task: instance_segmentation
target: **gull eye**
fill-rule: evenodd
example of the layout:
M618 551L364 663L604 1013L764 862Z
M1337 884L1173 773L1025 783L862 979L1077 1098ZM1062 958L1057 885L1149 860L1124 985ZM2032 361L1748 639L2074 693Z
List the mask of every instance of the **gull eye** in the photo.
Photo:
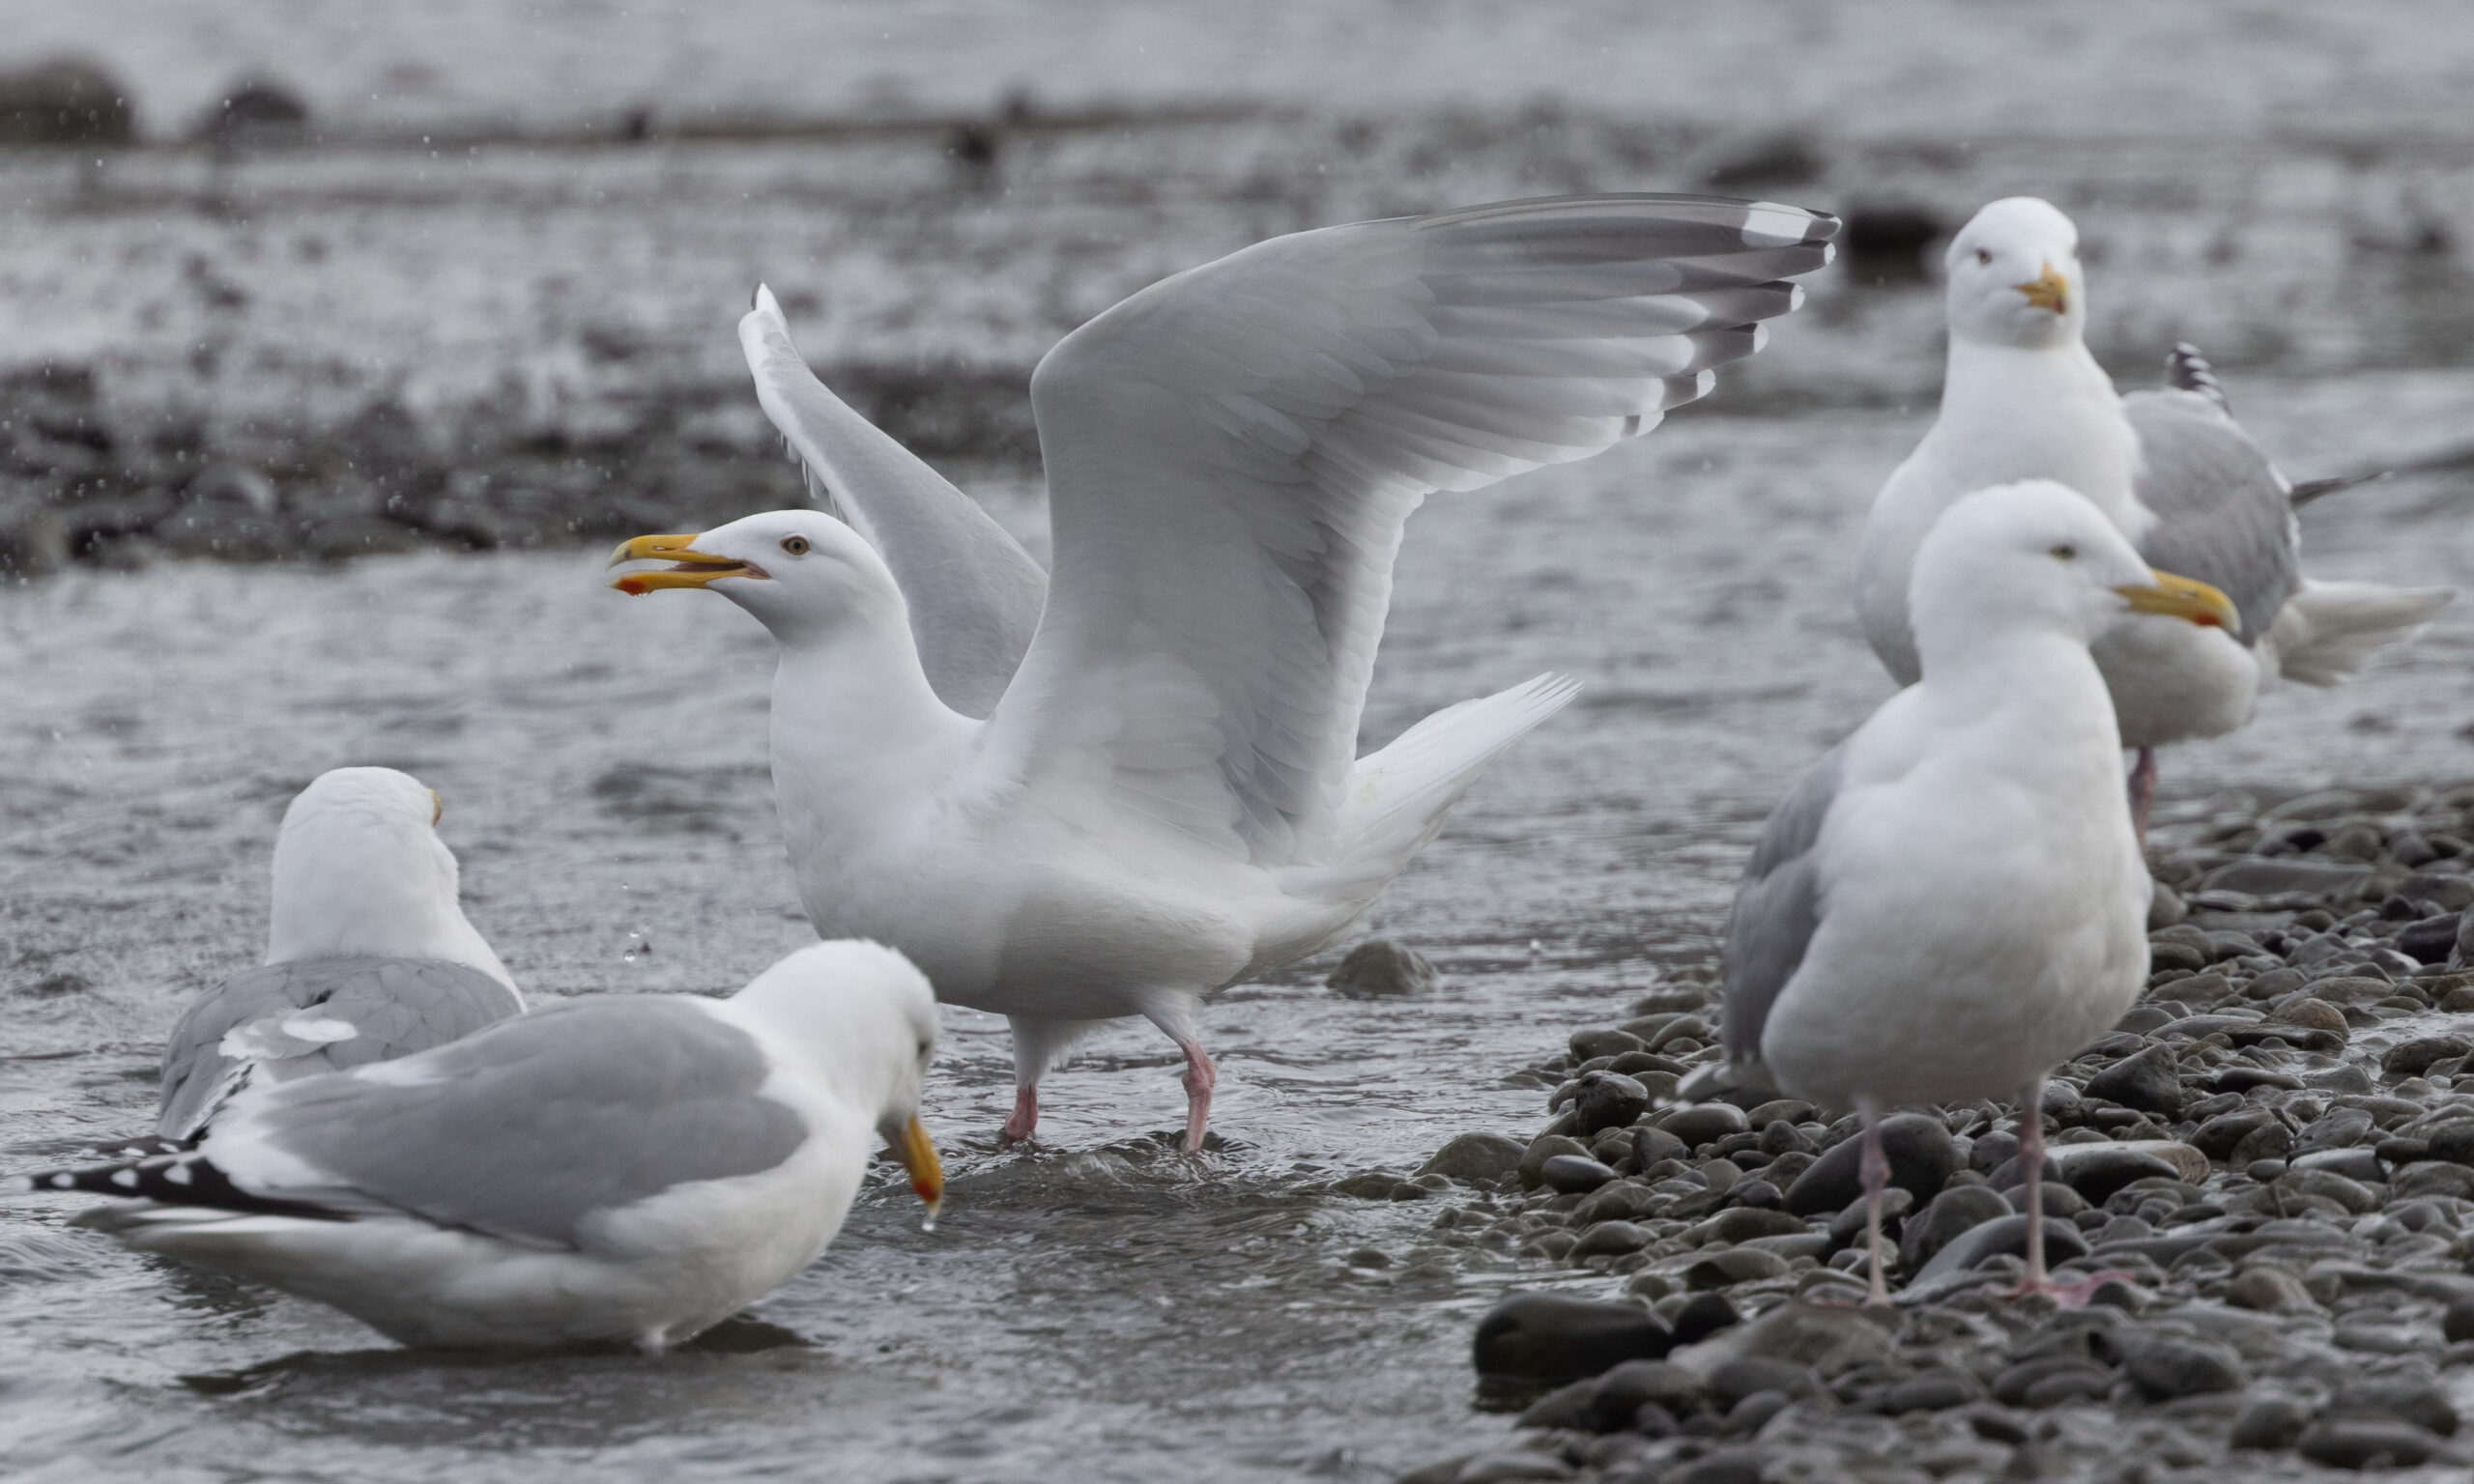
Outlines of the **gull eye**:
M1989 266L1993 260L1993 255L1989 249L1979 247L1974 251L1974 256L1977 263L1982 266Z
M805 556L811 549L811 544L808 538L797 534L784 538L780 543L781 550L792 556Z
M2070 543L2057 544L2050 549L2050 555L2057 559L2065 561L2075 559L2078 554L2076 547Z

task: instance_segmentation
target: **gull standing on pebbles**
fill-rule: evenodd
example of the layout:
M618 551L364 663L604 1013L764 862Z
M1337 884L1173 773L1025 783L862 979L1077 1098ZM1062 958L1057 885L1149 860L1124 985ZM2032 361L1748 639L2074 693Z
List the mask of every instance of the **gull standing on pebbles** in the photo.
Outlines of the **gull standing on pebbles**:
M1922 674L1807 771L1768 822L1738 892L1725 948L1724 1059L1688 1080L1678 1096L1702 1098L1735 1085L1760 1086L1861 1114L1873 1302L1884 1302L1879 1203L1889 1173L1877 1127L1883 1110L1899 1105L2018 1096L2029 1250L2020 1291L2085 1297L2051 1283L2042 1257L2040 1089L2049 1070L2113 1026L2134 1002L2146 976L2148 876L2130 815L2112 702L2089 647L2140 614L2203 627L2239 625L2233 603L2209 585L2152 571L2094 504L2058 483L2037 480L1971 493L1949 507L1917 549L1909 597Z
M842 1226L879 1132L898 1154L933 1216L942 1194L942 1172L916 1112L937 1028L928 984L900 955L872 943L816 944L784 958L729 1000L647 994L565 999L437 1048L387 1062L244 1090L192 1152L95 1168L14 1177L11 1192L72 1190L128 1197L75 1217L136 1250L279 1288L346 1311L407 1346L547 1349L621 1342L652 1354L678 1344L785 1282L818 1257Z
M384 767L347 767L325 772L292 800L283 818L273 855L269 947L265 966L227 979L194 1002L175 1025L162 1055L158 1134L176 1143L194 1138L234 1093L250 1080L274 1081L382 1061L439 1045L523 1011L525 1003L504 967L460 908L458 862L434 830L444 807L437 794L404 773Z
M1145 289L1075 331L1041 360L1030 386L1046 467L1056 568L1017 671L1010 650L1036 570L984 539L975 511L805 376L764 295L741 328L765 404L849 524L808 510L756 515L697 536L642 536L613 558L676 561L617 580L623 591L707 586L750 611L781 644L770 723L775 791L805 907L822 933L871 936L908 953L945 999L1009 1016L1019 1088L1006 1137L1030 1138L1043 1069L1096 1021L1143 1014L1171 1038L1186 1059L1186 1149L1201 1148L1216 1073L1195 1028L1206 996L1318 951L1363 914L1490 761L1571 698L1573 683L1553 675L1437 713L1363 760L1356 740L1403 526L1424 497L1597 453L1711 389L1713 366L1749 355L1800 292L1780 279L1824 266L1835 219L1788 207L1701 197L1604 196L1521 202L1309 232L1262 243Z
M2295 503L2345 480L2293 488L2228 412L2221 388L2196 350L2179 346L2170 364L2172 386L2121 397L2083 342L2087 309L2075 224L2048 202L2021 196L1986 205L1956 237L1947 251L1947 365L1939 419L1884 485L1865 523L1858 558L1858 608L1868 641L1895 680L1912 684L1921 668L1907 600L1915 552L1940 514L1966 494L1999 482L2056 478L2091 499L2149 560L2217 585L2238 604L2244 622L2240 635L2150 617L2126 622L2097 643L2094 656L2110 686L2125 746L2138 750L2131 803L2143 837L2155 784L2155 748L2174 741L2218 736L2248 724L2260 687L2281 677L2324 687L2351 678L2376 650L2416 634L2453 596L2451 590L2312 580L2301 575Z

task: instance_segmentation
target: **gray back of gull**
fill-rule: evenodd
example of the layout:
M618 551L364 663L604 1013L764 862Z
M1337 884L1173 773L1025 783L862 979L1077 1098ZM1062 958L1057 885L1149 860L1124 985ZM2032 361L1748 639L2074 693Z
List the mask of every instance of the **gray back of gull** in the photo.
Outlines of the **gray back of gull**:
M1818 758L1772 813L1747 865L1731 912L1724 953L1726 989L1720 1034L1730 1061L1740 1068L1759 1063L1762 1037L1770 1009L1802 961L1823 911L1814 849L1826 818L1840 790L1845 762L1844 742Z
M806 1141L808 1126L791 1107L760 1095L771 1066L751 1035L670 997L590 996L555 1003L389 1067L378 1076L330 1074L283 1084L262 1094L261 1115L273 1145L331 1178L323 1195L347 1211L379 1204L437 1222L548 1247L575 1247L583 1219L689 1183L756 1173L779 1165ZM318 1203L321 1188L268 1192Z
M302 960L268 965L229 978L191 1004L170 1033L162 1058L158 1135L170 1140L191 1139L245 1078L248 1064L221 1054L220 1042L236 1027L314 1008L321 1018L349 1022L359 1034L303 1056L304 1070L339 1070L399 1057L449 1042L522 1011L521 1001L510 987L477 969L443 960L381 957Z
M2135 392L2122 400L2141 445L2142 462L2135 493L2159 518L2140 543L2141 555L2158 569L2210 583L2231 598L2243 619L2239 642L2249 647L2270 627L2302 580L2288 488L2261 449L2213 400L2200 392L2174 389Z

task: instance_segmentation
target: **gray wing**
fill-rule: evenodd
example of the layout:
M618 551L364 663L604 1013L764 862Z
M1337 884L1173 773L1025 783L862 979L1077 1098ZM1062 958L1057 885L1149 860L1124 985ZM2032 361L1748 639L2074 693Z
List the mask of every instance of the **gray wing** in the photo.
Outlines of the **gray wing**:
M1840 791L1845 763L1845 743L1825 754L1804 774L1769 817L1740 882L1730 918L1724 955L1726 987L1721 1036L1730 1062L1746 1067L1759 1062L1761 1041L1769 1010L1799 966L1820 921L1822 909L1815 846L1825 821Z
M756 1173L782 1163L808 1139L806 1123L791 1106L761 1095L772 1068L755 1039L684 1001L668 997L595 996L559 1002L388 1067L290 1082L250 1093L201 1146L209 1159L252 1194L358 1213L386 1209L546 1247L578 1246L585 1218L687 1183Z
M1036 561L972 500L887 435L857 414L815 377L791 342L782 314L769 290L759 287L755 308L740 322L740 339L764 412L804 465L812 498L859 532L887 563L904 594L925 675L944 704L976 720L991 715L1028 645L1046 602L1047 577Z
M2157 568L2210 583L2227 593L2241 614L2243 628L2237 639L2248 647L2265 634L2301 582L2297 535L2287 485L2251 437L2203 392L2173 389L2138 392L2124 398L2125 411L2140 442L2142 461L2134 491L2158 519L2140 543L2142 556Z
M174 1026L162 1056L158 1133L168 1140L189 1140L247 1079L255 1061L224 1055L220 1046L234 1030L249 1030L286 1075L340 1069L399 1057L451 1042L522 1011L521 1000L506 985L474 968L441 960L402 958L335 958L265 965L226 980L193 1003ZM282 1023L311 1013L300 1026L306 1036L287 1036Z

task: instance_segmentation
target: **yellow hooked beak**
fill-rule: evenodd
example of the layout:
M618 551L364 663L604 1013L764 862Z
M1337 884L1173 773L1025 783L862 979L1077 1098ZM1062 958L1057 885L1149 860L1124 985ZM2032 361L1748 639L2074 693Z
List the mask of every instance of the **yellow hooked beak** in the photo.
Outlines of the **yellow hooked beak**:
M673 560L678 564L662 570L631 572L617 579L611 585L621 591L635 596L662 588L702 587L721 579L738 577L764 578L767 574L746 562L697 552L693 548L697 534L656 534L637 537L620 544L611 556L609 567L635 560Z
M2062 315L2067 313L2068 300L2068 281L2049 262L2041 266L2040 275L2035 280L2012 286L2033 305Z
M2217 626L2238 634L2242 626L2239 614L2231 601L2218 588L2205 583L2151 569L2153 585L2126 585L2114 589L2127 600L2132 611L2181 618L2201 626Z
M915 1113L904 1125L898 1136L890 1140L893 1151L910 1176L913 1190L928 1208L926 1229L933 1230L943 1198L944 1179L937 1152Z
M434 827L438 824L443 817L443 799L436 789L428 790L433 802L433 814L432 823Z

